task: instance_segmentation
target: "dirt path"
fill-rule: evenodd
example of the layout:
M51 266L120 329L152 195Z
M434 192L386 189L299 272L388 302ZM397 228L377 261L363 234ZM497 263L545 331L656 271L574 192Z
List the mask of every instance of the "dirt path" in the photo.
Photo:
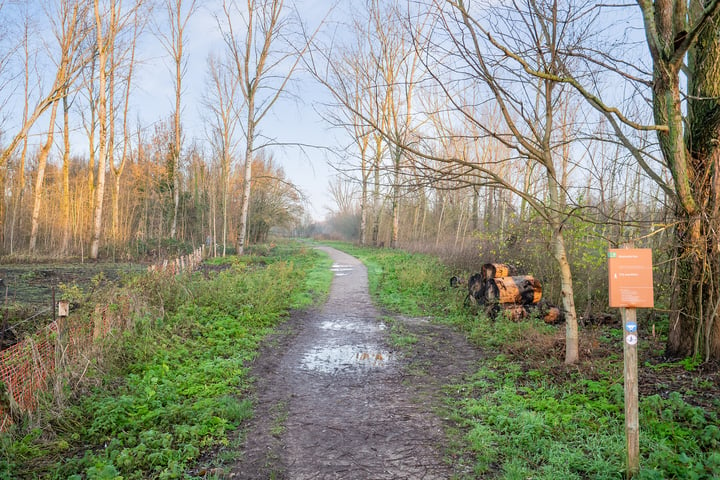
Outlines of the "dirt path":
M445 457L446 441L442 421L435 413L441 399L440 386L470 370L480 355L460 335L422 319L395 319L403 331L418 338L412 348L400 353L388 345L389 328L369 298L366 268L356 259L335 249L320 247L333 258L335 275L327 303L318 310L295 315L287 323L283 332L271 339L253 365L258 391L256 411L242 448L242 458L233 468L229 478L256 479L276 478L297 479L446 479L462 474L459 467Z

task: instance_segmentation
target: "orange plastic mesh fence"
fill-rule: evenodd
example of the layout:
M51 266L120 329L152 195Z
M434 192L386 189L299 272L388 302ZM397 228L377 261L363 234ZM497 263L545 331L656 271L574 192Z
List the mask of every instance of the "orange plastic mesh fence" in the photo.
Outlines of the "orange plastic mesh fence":
M35 393L47 389L47 379L55 370L56 356L61 356L67 360L73 360L81 352L92 346L94 340L106 336L129 313L130 305L124 303L117 314L111 314L107 307L97 308L94 320L80 319L68 320L61 335L62 339L58 342L59 325L56 321L24 340L0 352L0 381L5 385L5 395L14 400L21 411L32 410L35 406ZM204 250L201 246L191 254L178 258L173 261L149 267L149 271L169 271L173 273L194 269L204 259ZM4 431L12 422L7 401L0 401L0 432ZM59 347L63 350L55 352Z
M57 330L57 324L53 322L30 337L0 352L0 380L5 384L5 395L12 398L21 410L31 410L35 404L35 392L44 388L48 376L55 368L55 349ZM10 421L9 414L6 410L6 405L0 405L0 431L3 431Z
M0 405L0 432L4 431L12 423L7 400L11 397L21 411L32 411L36 405L35 394L46 389L48 377L54 373L56 358L61 355L67 360L77 359L78 354L92 346L93 340L107 335L118 321L114 315L108 315L108 308L97 308L95 319L68 319L61 335L59 332L60 326L54 322L16 344L0 352L0 382L4 383L6 399ZM58 335L62 337L58 342Z

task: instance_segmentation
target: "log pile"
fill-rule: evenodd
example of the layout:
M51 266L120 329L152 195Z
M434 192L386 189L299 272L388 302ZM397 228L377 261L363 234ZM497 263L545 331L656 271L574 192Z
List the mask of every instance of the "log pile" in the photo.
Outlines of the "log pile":
M547 323L554 324L561 320L562 315L560 309L542 300L542 286L539 280L530 275L517 275L515 269L510 265L493 263L483 265L479 273L474 274L467 280L468 294L464 303L484 306L487 313L494 316L501 314L508 319L516 321L535 313ZM457 277L453 277L450 284L454 286L461 284Z

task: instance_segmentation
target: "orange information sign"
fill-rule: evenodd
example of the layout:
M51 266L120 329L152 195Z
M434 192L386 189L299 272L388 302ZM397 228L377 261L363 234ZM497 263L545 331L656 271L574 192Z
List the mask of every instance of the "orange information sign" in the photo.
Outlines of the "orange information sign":
M654 306L653 276L652 269L652 249L609 249L608 254L609 288L609 299L610 307L627 308L650 308Z

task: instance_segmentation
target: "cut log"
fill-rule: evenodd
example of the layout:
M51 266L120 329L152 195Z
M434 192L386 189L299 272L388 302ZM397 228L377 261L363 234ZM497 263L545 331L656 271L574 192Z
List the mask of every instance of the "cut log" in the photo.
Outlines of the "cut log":
M480 303L480 304L484 303L485 287L485 283L482 278L482 275L478 273L474 273L468 280L468 294L465 303L475 304Z
M504 304L496 305L495 315L501 315L506 319L513 321L518 321L534 315L541 319L548 324L555 324L562 321L562 313L559 307L548 304L547 302L542 301L537 304L528 305L508 304Z
M484 300L489 303L529 305L538 303L542 297L542 287L539 281L531 276L515 276L511 277L492 278L485 282L484 289Z
M546 301L542 300L538 304L530 306L530 313L533 313L543 320L545 323L552 324L560 323L563 319L562 312L559 307L550 304Z
M481 268L481 275L484 282L493 278L499 278L512 276L516 275L515 268L509 265L505 264L490 263L484 264Z
M543 315L542 318L544 322L550 324L554 324L560 322L562 318L561 311L559 307L555 306L550 306L547 310Z

